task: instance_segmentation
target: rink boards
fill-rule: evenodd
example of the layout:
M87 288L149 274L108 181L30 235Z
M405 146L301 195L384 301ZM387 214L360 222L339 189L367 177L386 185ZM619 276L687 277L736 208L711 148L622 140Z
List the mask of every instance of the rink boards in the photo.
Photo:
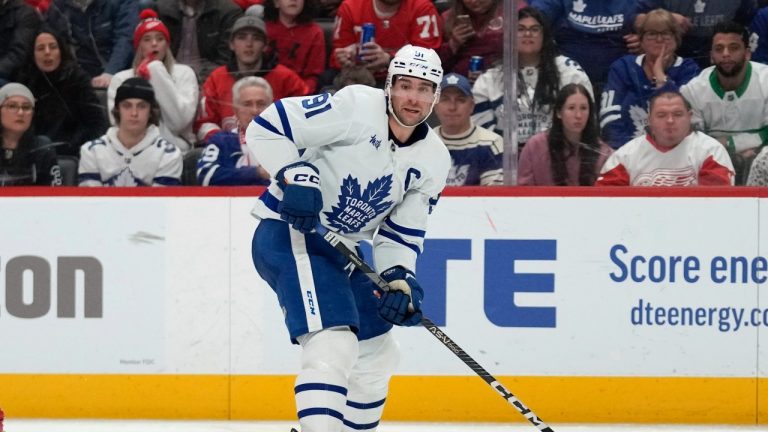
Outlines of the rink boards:
M754 189L702 189L694 191L608 191L575 189L560 197L561 190L520 188L449 190L431 217L426 247L417 272L426 292L425 311L444 331L547 422L599 422L768 424L768 224L766 192ZM254 189L143 191L136 197L125 191L87 192L65 190L57 195L26 197L21 188L0 200L4 223L0 227L0 335L0 405L9 417L293 419L292 387L299 350L290 344L273 294L252 268L249 245L256 222L250 215ZM393 380L385 418L409 421L520 421L519 414L422 328L396 329L403 356L398 375Z

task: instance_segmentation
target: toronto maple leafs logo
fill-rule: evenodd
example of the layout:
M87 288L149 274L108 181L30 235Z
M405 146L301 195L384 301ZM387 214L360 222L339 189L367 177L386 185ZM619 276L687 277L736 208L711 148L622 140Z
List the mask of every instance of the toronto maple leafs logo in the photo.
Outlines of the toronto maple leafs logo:
M382 141L381 139L377 139L376 135L375 134L371 136L369 141L374 147L374 148L378 150L380 146Z
M330 226L343 233L358 232L367 224L379 215L388 210L393 203L392 201L385 201L390 195L392 188L393 181L391 174L372 181L368 183L365 189L361 191L361 186L358 180L350 175L343 180L337 204L331 207L331 211L325 212Z

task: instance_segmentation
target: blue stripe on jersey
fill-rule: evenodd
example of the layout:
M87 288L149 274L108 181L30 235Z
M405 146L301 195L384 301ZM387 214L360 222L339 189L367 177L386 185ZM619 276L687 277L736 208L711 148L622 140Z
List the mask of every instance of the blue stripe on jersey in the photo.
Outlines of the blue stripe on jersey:
M253 121L264 128L277 135L283 136L283 134L278 131L273 125L263 118L259 116L256 116Z
M385 224L398 233L410 236L425 238L426 233L424 230L420 230L409 228L396 224L389 218L385 220Z
M348 427L355 430L364 430L373 429L377 427L379 423L379 421L367 424L357 424L345 419L344 418L343 423L343 424Z
M379 229L378 234L391 240L397 243L407 247L412 250L418 255L422 252L420 250L418 247L407 242L397 235L388 231L383 230Z
M347 395L347 390L345 387L323 383L307 383L295 386L294 390L295 394L305 391L310 391L317 390L334 392L339 393L345 396Z
M283 105L282 101L278 100L275 104L275 106L278 112L283 128L286 137L293 142L292 130L288 118L287 114Z
M301 419L301 418L313 415L327 415L338 419L343 421L343 414L335 410L328 408L311 408L298 411L298 418Z
M267 190L259 198L266 206L270 210L279 214L278 207L280 201L273 195Z
M101 182L101 178L99 173L82 173L78 175L78 179L80 182L88 180L95 180Z
M386 398L381 400L369 403L360 403L348 400L346 403L347 406L358 409L369 409L378 407L384 404L386 400Z
M171 186L180 185L181 183L179 179L178 178L170 177L155 177L153 180L154 183L160 184L166 186Z

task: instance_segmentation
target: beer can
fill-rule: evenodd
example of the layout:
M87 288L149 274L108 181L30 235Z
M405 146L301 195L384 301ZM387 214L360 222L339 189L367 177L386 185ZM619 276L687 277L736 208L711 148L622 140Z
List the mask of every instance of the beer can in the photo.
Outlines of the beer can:
M469 67L469 71L472 72L476 72L478 73L483 71L483 57L481 56L473 56L470 58Z
M362 29L360 43L361 46L366 43L371 42L375 36L375 24L371 23L362 23Z

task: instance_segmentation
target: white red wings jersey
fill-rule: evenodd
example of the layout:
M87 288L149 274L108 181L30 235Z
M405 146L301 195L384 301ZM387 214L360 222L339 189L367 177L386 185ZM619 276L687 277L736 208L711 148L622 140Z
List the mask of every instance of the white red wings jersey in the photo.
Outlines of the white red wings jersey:
M630 141L612 154L606 161L596 182L597 186L678 186L717 185L726 186L734 184L734 169L726 150L718 141L701 132L691 132L682 142L672 149L665 149L657 146L649 135L638 137Z
M341 89L335 95L323 94L317 96L284 98L273 104L252 121L246 132L246 143L265 169L274 177L283 167L301 160L313 164L319 171L323 205L320 215L322 225L353 242L373 239L375 266L382 270L399 264L414 271L417 256L421 252L426 231L427 217L445 185L451 161L448 151L442 141L426 123L418 125L407 142L400 143L389 131L386 97L383 90L361 85L352 85ZM284 193L274 179L252 211L257 218L280 219L277 209Z
M442 20L431 0L403 0L396 14L388 18L384 19L378 17L374 9L373 0L344 0L338 8L333 37L333 49L342 48L360 42L363 23L371 23L375 24L375 34L374 41L391 55L406 44L410 44L435 49L440 47L442 40ZM334 55L330 55L330 66L338 70L340 67Z

